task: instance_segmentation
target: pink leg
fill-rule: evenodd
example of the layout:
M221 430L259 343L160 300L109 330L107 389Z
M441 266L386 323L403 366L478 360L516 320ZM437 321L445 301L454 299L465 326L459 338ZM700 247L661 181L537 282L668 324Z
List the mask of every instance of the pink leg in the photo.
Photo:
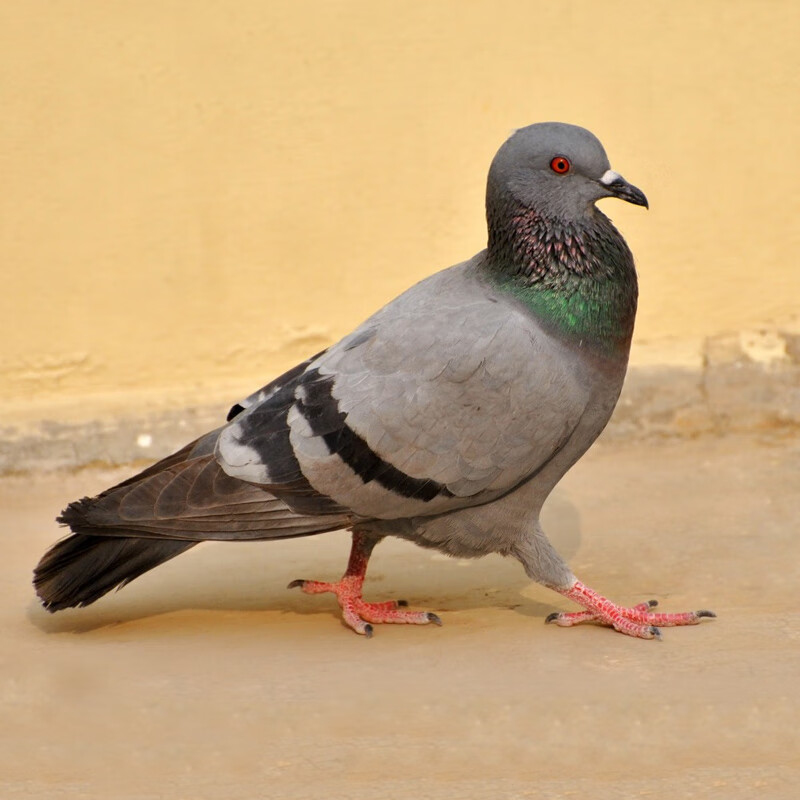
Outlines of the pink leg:
M424 624L431 622L442 625L440 618L435 613L406 611L402 608L408 604L404 601L389 601L378 603L370 603L362 600L362 589L369 558L377 540L357 532L353 532L352 546L347 568L341 579L334 583L298 579L291 582L287 588L299 587L307 594L334 593L342 610L344 620L353 630L369 638L373 632L372 624L385 623Z
M658 603L654 600L631 607L621 607L600 595L579 581L575 582L569 589L555 589L587 610L579 612L555 612L546 618L547 623L554 622L560 626L572 626L588 621L592 621L611 626L617 631L636 637L648 639L661 637L659 627L691 625L698 624L702 618L717 616L712 612L707 610L679 613L657 613L651 611Z

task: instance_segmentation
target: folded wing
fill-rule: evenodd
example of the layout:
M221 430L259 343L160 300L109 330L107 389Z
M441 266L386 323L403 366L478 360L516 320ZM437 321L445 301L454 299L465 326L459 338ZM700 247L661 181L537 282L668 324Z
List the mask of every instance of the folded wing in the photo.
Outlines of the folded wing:
M349 513L358 517L387 519L435 514L486 502L508 492L546 463L568 441L588 403L589 391L582 383L579 366L515 301L497 296L468 263L436 275L412 288L336 345L305 363L274 391L265 386L220 434L215 455L227 475L265 487L296 511L310 514Z

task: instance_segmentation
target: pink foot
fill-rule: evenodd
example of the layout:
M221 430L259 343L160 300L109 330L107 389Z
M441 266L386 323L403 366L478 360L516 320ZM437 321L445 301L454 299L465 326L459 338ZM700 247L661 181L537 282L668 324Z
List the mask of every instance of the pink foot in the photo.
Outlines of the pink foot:
M408 604L404 601L390 601L379 603L370 603L363 600L362 591L368 559L377 540L354 531L351 552L346 572L338 582L332 583L299 579L291 582L287 588L299 587L307 594L334 593L342 610L344 621L355 631L369 638L373 633L372 623L416 624L420 625L432 622L437 625L442 626L441 620L435 613L407 611L404 607Z
M577 580L569 589L556 589L560 593L584 607L585 611L575 612L554 612L545 619L546 623L555 622L557 625L567 627L590 621L610 626L622 633L643 639L661 638L659 626L667 627L698 624L703 617L713 618L717 615L707 610L679 613L656 613L651 611L658 603L654 600L628 608L618 606Z
M390 601L375 603L363 601L361 594L363 579L358 576L345 576L339 582L331 583L298 579L291 582L287 588L299 587L307 594L317 594L331 592L335 594L343 613L344 620L352 629L368 638L373 634L372 624L386 623L401 624L426 624L431 622L441 626L441 620L436 614L429 612L418 612L405 610L406 601Z

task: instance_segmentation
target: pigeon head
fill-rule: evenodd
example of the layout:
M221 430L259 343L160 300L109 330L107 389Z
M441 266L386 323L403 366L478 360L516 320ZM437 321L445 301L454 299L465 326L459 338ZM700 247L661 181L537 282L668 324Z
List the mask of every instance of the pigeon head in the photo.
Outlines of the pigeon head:
M609 160L600 141L586 129L564 123L548 122L531 125L518 130L501 146L490 167L487 191L487 204L522 206L536 211L538 215L567 224L581 220L595 213L594 202L605 197L616 197L637 205L649 206L642 191L630 184L610 168Z

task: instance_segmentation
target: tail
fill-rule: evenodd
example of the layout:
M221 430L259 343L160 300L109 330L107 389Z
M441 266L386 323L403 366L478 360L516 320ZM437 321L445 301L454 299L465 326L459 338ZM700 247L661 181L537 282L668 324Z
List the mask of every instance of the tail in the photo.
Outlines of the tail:
M37 593L47 611L54 612L72 607L88 606L116 587L121 587L153 568L171 559L192 547L197 543L174 540L141 539L130 537L114 537L74 534L59 542L46 553L34 570L34 585Z
M93 498L87 498L71 503L58 518L58 522L69 526L73 533L46 552L34 571L34 587L45 608L51 612L89 605L116 587L120 588L146 572L206 540L249 540L289 538L339 529L349 523L342 514L308 515L296 513L281 500L258 487L227 476L213 458L213 447L219 432L214 431L137 475Z

